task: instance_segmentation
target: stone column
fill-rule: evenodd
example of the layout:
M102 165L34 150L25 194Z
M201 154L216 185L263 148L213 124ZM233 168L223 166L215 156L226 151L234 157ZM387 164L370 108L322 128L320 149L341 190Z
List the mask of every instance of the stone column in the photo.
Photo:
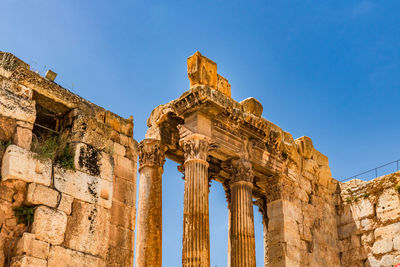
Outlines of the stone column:
M259 211L262 215L263 231L263 237L264 261L264 265L265 267L269 266L268 249L268 238L267 240L268 234L268 223L269 221L267 213L267 202L265 198L264 198L256 200L258 201L255 202L259 209Z
M256 267L255 248L254 220L253 211L252 191L253 185L253 174L251 162L245 159L231 160L231 172L232 176L230 185L231 191L231 222L230 226L231 230L230 235L231 262L231 267Z
M165 160L164 150L161 145L159 140L153 139L144 139L139 145L139 161L140 165L139 170L140 175L138 207L138 217L137 236L135 262L136 267L162 267L162 179L163 167Z
M209 148L209 139L202 135L193 133L181 139L181 145L184 151L185 157L184 167L185 179L184 205L183 224L183 239L182 262L182 266L199 267L210 267L210 249L209 226L209 210L208 195L209 191L208 176L208 162L206 161Z
M230 267L231 267L231 189L230 191L229 181L225 181L223 185L227 202L228 214L228 249L227 262L228 262L227 266Z

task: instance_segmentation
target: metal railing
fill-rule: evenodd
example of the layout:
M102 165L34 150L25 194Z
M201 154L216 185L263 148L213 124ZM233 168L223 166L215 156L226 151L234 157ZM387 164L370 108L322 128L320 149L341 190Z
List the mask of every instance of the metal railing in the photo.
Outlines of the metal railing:
M367 181L378 177L386 174L390 174L390 173L395 171L399 171L400 163L400 158L399 160L393 161L380 166L369 170L364 172L350 177L342 180L339 182L344 182L355 179L359 178L368 177L368 176L373 178L361 179ZM379 171L383 169L389 169L391 170L384 173L380 172ZM393 168L391 168L392 166L393 164Z

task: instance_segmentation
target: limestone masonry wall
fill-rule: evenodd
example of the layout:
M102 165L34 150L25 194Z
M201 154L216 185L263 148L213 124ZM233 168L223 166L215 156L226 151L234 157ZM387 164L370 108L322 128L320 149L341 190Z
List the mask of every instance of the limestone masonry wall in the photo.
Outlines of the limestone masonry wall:
M340 185L340 189L341 203L339 211L339 235L342 266L363 266L380 267L392 266L400 263L400 172L396 172L373 180L369 182L358 180L354 180Z
M135 222L137 151L136 142L133 138L133 120L122 118L87 101L61 87L52 81L30 70L28 65L11 54L0 52L0 160L1 164L0 201L0 266L12 266L16 267L33 266L39 267L46 266L132 266Z

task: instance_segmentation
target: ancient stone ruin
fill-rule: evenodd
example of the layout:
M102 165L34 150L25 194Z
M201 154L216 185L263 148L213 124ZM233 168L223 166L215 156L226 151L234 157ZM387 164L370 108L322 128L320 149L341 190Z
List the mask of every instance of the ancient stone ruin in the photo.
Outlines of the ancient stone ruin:
M228 212L228 267L256 267L253 205L257 205L262 216L264 228L264 262L264 266L390 266L400 263L400 172L394 173L369 181L353 180L343 184L332 178L327 157L315 149L309 137L296 138L262 117L263 107L254 97L238 102L232 99L229 81L217 73L217 64L197 52L188 59L188 74L191 88L177 99L153 109L148 121L146 138L137 145L133 137L133 120L122 118L77 96L54 82L55 72L50 72L44 77L31 70L28 65L10 53L0 53L0 149L1 171L0 194L0 266L24 267L29 266L123 266L162 267L162 173L166 157L178 163L178 168L184 175L184 193L182 266L210 266L209 188L211 180L219 181L225 188ZM139 196L136 200L136 187L137 157L139 161ZM138 206L138 215L135 242L136 201Z

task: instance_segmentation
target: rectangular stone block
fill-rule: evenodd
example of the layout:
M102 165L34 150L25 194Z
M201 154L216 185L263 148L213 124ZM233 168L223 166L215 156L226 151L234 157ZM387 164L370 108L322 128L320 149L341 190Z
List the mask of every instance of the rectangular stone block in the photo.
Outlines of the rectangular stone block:
M133 266L133 258L134 256L132 251L130 250L124 249L117 247L111 247L108 249L107 260L107 267L116 267L129 266Z
M126 205L131 206L135 206L136 198L136 184L135 184L124 179L118 178L120 177L115 177L113 199L123 203Z
M393 247L393 245L392 238L386 238L375 242L372 248L373 255L374 254L384 254L389 252L392 251Z
M114 142L113 145L113 154L116 154L120 156L124 157L126 153L126 150L124 146L116 142Z
M11 267L47 267L47 262L46 260L33 257L29 256L21 256L19 257L14 257L12 260Z
M115 161L114 172L115 176L126 179L132 181L133 181L136 170L134 169L134 165L133 161L129 160L128 158L117 155L114 157Z
M32 140L32 131L33 130L22 127L17 126L16 131L14 134L13 139L13 143L18 146L29 150L31 146Z
M217 64L206 57L202 56L198 50L195 54L188 58L187 63L187 70L189 77L190 83L191 88L196 85L207 85L216 90L217 84Z
M38 184L34 183L30 183L28 186L27 194L26 196L26 200L25 200L28 205L43 205L54 208L57 206L59 193L55 190L45 186Z
M49 254L49 249L50 247L48 243L38 240L35 239L35 235L30 233L25 232L18 242L16 247L16 251L15 255L18 256L26 255L42 259L47 259L47 258Z
M35 102L31 100L25 99L25 98L12 93L6 90L0 90L0 114L6 117L12 118L18 120L25 121L30 123L34 123L36 116Z
M132 230L126 229L116 225L110 224L110 232L109 236L110 240L109 245L114 247L118 247L132 251L133 251L134 241L134 233Z
M364 198L360 200L351 204L351 209L353 216L354 219L357 220L370 216L373 216L374 214L374 207L370 200L366 198Z
M60 168L54 168L54 184L55 188L61 192L69 195L77 199L91 203L96 203L104 207L109 208L111 207L112 202L113 186L112 182L78 171L65 170Z
M30 183L35 182L33 183L41 184L47 186L51 185L51 175L52 165L50 160L38 160L34 153L20 147L14 145L10 145L7 149L5 154L3 160L1 172L3 181L12 179L16 179L24 181Z
M110 155L97 149L92 146L82 143L75 144L74 163L75 168L80 171L88 174L92 176L96 176L109 181L112 181L113 177L113 168L114 163Z
M377 219L383 223L387 223L389 221L398 221L396 220L400 218L400 198L398 197L398 193L393 189L395 188L391 188L383 191L383 192L379 197L378 202L376 206Z
M382 239L388 238L396 236L400 236L400 222L398 222L386 226L375 229L374 233L375 237L375 239L381 238Z
M86 254L75 251L58 246L51 246L48 262L48 267L104 267L106 262L99 258Z
M40 206L36 208L34 215L34 221L32 225L32 233L35 234L35 238L49 243L53 245L57 245L61 244L64 240L64 234L66 230L67 221L67 217L65 213L51 209L44 206Z
M135 220L135 214L136 210L134 206L127 206L117 201L113 201L112 203L111 212L111 223L131 230L134 230Z
M59 206L58 205L58 210L65 212L68 215L72 214L71 213L71 209L72 203L74 199L73 197L65 194L61 194L61 198Z
M108 247L109 228L110 216L109 211L106 209L97 205L75 200L73 204L73 210L72 215L68 217L67 229L65 236L65 241L63 245L71 249L97 256L97 255L102 256L106 255Z

